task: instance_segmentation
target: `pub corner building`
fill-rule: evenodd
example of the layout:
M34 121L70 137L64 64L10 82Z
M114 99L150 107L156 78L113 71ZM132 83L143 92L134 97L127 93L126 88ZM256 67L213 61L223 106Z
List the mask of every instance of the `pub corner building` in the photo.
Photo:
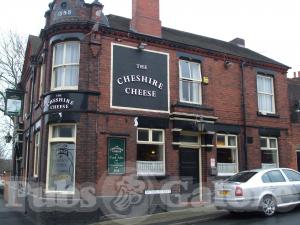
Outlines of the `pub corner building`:
M42 190L35 198L50 200L54 198L72 198L83 187L88 184L93 184L98 204L95 211L104 213L103 204L111 207L110 213L119 213L124 204L115 211L113 206L121 195L129 201L131 206L139 206L139 202L127 196L140 194L148 209L142 213L170 209L164 198L175 206L183 206L190 202L208 202L213 192L213 183L245 169L280 167L296 168L296 153L290 140L290 117L286 74L289 67L246 48L244 39L238 38L227 42L160 26L159 0L132 0L132 19L111 15L104 16L102 4L96 0L89 5L82 0L54 0L45 14L46 24L39 36L29 36L21 82L24 93L24 107L22 116L15 118L15 124L23 142L17 142L13 154L15 176L21 177L32 186L42 184Z

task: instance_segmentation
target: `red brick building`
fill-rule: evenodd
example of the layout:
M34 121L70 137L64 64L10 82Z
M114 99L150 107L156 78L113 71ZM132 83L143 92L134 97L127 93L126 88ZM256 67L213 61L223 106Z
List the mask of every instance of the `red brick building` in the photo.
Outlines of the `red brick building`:
M102 4L97 1L87 5L83 0L54 0L45 15L46 24L38 38L31 35L29 39L21 84L25 91L24 112L19 122L24 124L24 140L23 149L16 158L17 172L28 181L43 184L41 196L49 198L54 195L73 196L76 188L88 183L94 184L97 199L112 199L120 193L118 182L130 175L135 182L144 182L137 192L147 196L168 195L178 204L190 201L206 201L208 197L205 188L212 186L214 180L220 179L246 169L273 167L297 167L290 139L290 117L288 97L287 66L246 48L242 38L227 42L163 27L159 18L159 0L133 0L133 12L132 19L112 15L104 16ZM177 185L167 186L171 181Z
M290 107L291 117L291 131L292 137L291 135L292 149L294 156L295 154L296 160L292 159L297 162L297 168L299 172L300 170L300 142L299 138L300 132L300 120L299 116L300 108L300 101L299 103L300 97L300 72L298 72L298 74L294 73L294 78L290 79L288 79L288 90Z

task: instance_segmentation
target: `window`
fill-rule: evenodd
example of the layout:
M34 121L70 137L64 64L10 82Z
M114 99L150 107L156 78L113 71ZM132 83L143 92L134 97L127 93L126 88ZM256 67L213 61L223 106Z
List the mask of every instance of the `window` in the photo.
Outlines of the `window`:
M259 112L261 112L263 114L268 114L266 113L274 114L275 112L274 90L273 83L273 77L265 76L261 75L257 75L257 84L258 102L258 106Z
M184 143L188 145L188 144L193 145L201 146L200 145L200 139L198 134L193 135L189 134L182 134L184 135L180 135L180 143Z
M75 41L68 41L70 42L65 42L54 45L53 56L53 60L52 83L52 90L71 89L78 89L79 71L80 49L80 43Z
M265 183L271 183L282 182L286 182L286 181L282 174L279 170L273 170L275 171L271 171L266 173L262 176L262 181Z
M43 88L44 84L45 70L45 64L42 64L40 68L40 73L39 88L39 96L41 96L44 92Z
M283 170L285 174L289 180L290 181L300 181L300 173L290 170L286 169L283 169Z
M237 156L238 152L237 141L237 136L235 135L223 134L217 134L217 167L218 175L221 176L227 176L232 175L238 172Z
M165 145L164 130L158 129L154 129L138 128L137 133L137 174L141 176L158 176L165 175L165 155L164 151Z
M25 150L24 157L26 157L22 159L23 163L22 164L23 168L22 169L22 175L24 179L24 182L27 182L28 180L28 165L29 161L28 158L30 143L28 139L28 137L26 137L25 146Z
M39 165L40 149L40 131L38 131L35 135L35 139L34 156L34 177L38 177L39 173Z
M180 100L181 102L185 102L197 104L202 104L202 99L201 80L202 82L201 73L201 67L199 63L198 63L182 60L179 61L180 73Z
M239 182L244 183L248 181L250 179L256 174L258 173L256 172L243 172L239 173L229 178L228 181L233 182Z
M75 189L75 164L76 142L76 125L72 124L61 124L59 125L51 125L49 128L48 162L47 175L47 192L61 192L74 193Z
M274 168L278 167L278 153L277 138L271 137L260 137L261 152L262 164L262 168Z

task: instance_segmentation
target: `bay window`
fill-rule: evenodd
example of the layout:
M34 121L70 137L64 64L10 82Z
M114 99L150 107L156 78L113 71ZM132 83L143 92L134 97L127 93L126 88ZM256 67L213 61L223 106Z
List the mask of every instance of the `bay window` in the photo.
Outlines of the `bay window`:
M260 137L261 156L262 162L262 168L274 168L278 167L278 147L277 138L271 137Z
M48 158L47 177L47 192L53 192L74 193L75 189L75 165L76 143L76 125L72 124L60 124L58 125L50 125L49 130Z
M157 129L138 128L137 133L137 175L142 176L156 176L165 175L165 151L164 153L165 143L164 130Z
M258 109L260 113L265 114L275 114L275 105L274 94L273 77L261 75L257 75L257 84L258 104Z
M51 89L53 90L72 89L78 89L79 73L80 48L80 43L77 41L67 41L69 42L64 42L54 45L53 52L53 65Z
M202 80L201 73L201 65L198 63L184 60L180 60L179 62L180 80L180 101L183 102L191 103L196 104L202 104L202 95L201 84Z
M35 134L35 138L34 153L34 168L33 173L34 177L38 177L39 173L38 175L39 169L39 164L40 148L40 131L39 131Z
M218 176L229 176L234 174L238 172L237 154L238 154L237 140L237 136L236 135L224 134L217 134L217 166Z

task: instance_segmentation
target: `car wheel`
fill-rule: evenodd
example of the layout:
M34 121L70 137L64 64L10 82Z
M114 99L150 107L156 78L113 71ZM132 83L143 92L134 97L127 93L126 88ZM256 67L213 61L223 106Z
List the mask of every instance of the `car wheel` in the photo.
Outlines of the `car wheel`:
M269 216L273 216L275 214L277 206L276 201L274 198L275 197L269 196L265 196L262 200L261 205L261 209L264 214L264 215Z

